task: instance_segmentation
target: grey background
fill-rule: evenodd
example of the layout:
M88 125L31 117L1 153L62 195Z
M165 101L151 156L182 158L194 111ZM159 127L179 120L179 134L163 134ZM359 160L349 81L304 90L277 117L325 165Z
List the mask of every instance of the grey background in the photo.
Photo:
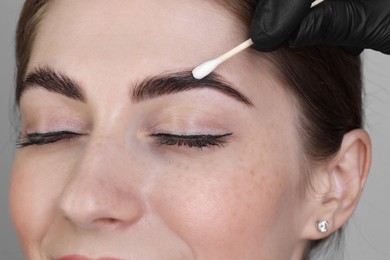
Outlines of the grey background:
M367 130L370 132L373 144L373 162L366 187L357 210L347 229L345 259L351 260L384 259L390 259L390 226L389 222L390 214L390 191L389 187L390 179L390 158L389 154L390 150L390 57L373 51L365 51L363 57L365 64L364 68L366 89L366 104ZM11 123L14 116L12 108L12 91L14 87L14 32L19 12L22 5L23 0L1 0L0 7L0 77L1 81L0 94L0 260L23 259L16 236L11 225L8 208L7 192L16 137L14 127Z

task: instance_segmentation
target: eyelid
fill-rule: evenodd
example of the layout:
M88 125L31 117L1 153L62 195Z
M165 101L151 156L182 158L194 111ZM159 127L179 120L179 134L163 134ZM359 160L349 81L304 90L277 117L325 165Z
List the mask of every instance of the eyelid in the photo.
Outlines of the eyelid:
M168 136L176 138L191 139L204 138L208 137L219 138L227 137L232 135L232 133L222 134L217 135L215 134L192 134L184 135L165 133L157 133L149 135L152 137L159 137Z
M30 134L44 134L65 132L74 133L80 133L87 134L90 130L90 124L87 118L83 118L79 115L70 110L66 108L62 109L62 111L59 107L47 106L49 107L39 108L32 107L28 113L28 115L23 115L21 122L20 133L22 136L26 136Z

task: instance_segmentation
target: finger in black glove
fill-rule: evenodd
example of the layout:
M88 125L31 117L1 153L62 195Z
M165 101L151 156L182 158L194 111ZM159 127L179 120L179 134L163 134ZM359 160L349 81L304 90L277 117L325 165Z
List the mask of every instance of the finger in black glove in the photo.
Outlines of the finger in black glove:
M257 7L252 23L251 30L251 37L254 42L254 47L260 50L269 51L276 49L286 42L293 47L321 44L340 46L347 51L353 54L358 54L364 49L368 48L380 51L386 54L390 54L390 0L327 0L310 10L311 0L260 0Z

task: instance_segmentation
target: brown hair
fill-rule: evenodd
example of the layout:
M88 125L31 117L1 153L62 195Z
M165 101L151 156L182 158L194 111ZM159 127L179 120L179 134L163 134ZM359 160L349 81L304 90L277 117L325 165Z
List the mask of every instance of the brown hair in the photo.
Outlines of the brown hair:
M16 79L16 93L20 92L19 90L23 82L26 72L34 42L38 27L48 7L50 0L26 0L23 7L22 11L20 15L16 33L16 47L15 51L16 57L16 66L17 70ZM19 102L18 98L16 101Z
M270 71L295 98L298 110L297 119L297 127L303 150L303 158L305 167L302 178L310 184L310 176L309 169L322 162L332 159L339 152L344 135L351 130L363 127L363 89L361 65L360 57L350 55L339 48L334 46L313 46L298 48L283 47L271 53L262 53L261 56L268 66ZM317 253L326 259L333 259L339 253L343 240L343 227L325 239L309 242L303 259L315 258ZM226 8L249 28L254 11L259 0L213 0L218 4Z
M310 166L331 159L339 151L343 137L348 132L354 129L362 127L362 86L361 63L358 57L351 56L336 47L324 46L313 46L301 48L292 48L284 47L274 52L261 55L269 66L270 70L283 84L295 99L298 107L297 124L298 133L302 143L304 162ZM38 26L51 0L27 0L24 5L17 28L16 45L17 80L16 93L23 82ZM249 28L250 22L258 0L212 0L217 4L223 6ZM342 228L329 237L322 240L310 242L304 259L309 259L310 252L327 245L334 238L340 240ZM311 179L308 170L305 174L306 179Z

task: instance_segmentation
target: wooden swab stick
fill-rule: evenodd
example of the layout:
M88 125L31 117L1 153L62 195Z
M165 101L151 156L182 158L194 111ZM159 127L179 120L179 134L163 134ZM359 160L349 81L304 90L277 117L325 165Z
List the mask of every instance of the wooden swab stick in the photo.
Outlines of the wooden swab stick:
M208 75L212 72L221 64L230 58L244 50L253 45L253 40L249 39L222 55L215 59L207 61L201 64L195 68L192 72L194 78L198 79L202 79ZM317 5L324 1L325 0L317 0L312 3L311 8L312 8Z

